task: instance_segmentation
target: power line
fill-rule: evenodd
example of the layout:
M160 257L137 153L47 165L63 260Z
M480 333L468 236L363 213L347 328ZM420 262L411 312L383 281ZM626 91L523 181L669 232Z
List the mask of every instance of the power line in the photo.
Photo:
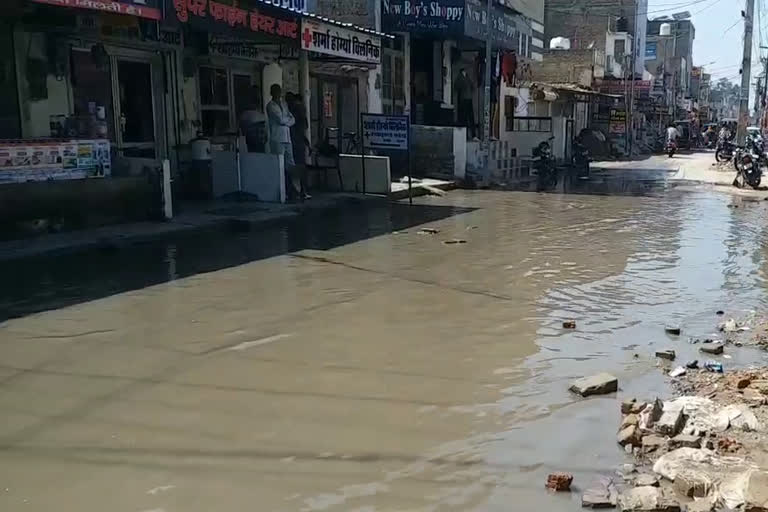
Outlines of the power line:
M648 10L645 12L635 13L638 15L644 15L653 14L677 10L711 1L712 0L693 0L679 5L675 7L671 7L657 10ZM592 3L588 6L589 14L600 16L607 16L612 14L610 13L592 13L593 10L601 10L605 8L616 8L616 2L615 1L597 5ZM580 8L576 6L569 8L554 8L545 9L550 12L569 14L575 14L586 13L585 8ZM612 11L613 15L619 15L624 14L619 11Z

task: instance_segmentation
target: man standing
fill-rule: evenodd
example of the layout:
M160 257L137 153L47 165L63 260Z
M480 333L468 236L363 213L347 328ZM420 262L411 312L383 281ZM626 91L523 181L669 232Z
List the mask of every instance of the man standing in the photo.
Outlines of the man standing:
M267 105L267 114L269 126L270 150L273 154L284 155L287 195L291 198L299 197L299 187L292 175L295 167L295 163L291 141L290 127L295 124L295 120L282 96L281 85L273 84L270 89L272 99Z

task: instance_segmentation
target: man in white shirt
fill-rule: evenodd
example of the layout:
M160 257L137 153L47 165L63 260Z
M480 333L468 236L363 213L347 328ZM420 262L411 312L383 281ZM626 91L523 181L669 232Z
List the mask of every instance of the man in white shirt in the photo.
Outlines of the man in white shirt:
M676 143L678 138L680 135L679 131L677 129L674 125L670 124L667 129L667 142L674 142Z
M300 189L294 177L292 176L295 165L291 140L290 127L295 124L295 119L282 96L282 91L281 86L277 84L273 84L270 89L272 100L268 103L266 108L269 127L269 139L270 151L274 154L283 155L286 175L286 184L291 187L288 190L289 196L298 197Z

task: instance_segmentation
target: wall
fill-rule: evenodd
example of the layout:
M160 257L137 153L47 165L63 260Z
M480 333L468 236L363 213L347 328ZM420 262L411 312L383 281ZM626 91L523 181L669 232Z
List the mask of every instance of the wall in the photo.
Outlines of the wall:
M452 180L456 178L460 179L464 176L466 165L466 128L450 127L440 127L417 125L411 125L411 165L414 170L413 177L428 177Z
M592 85L592 80L596 67L601 67L604 56L601 51L586 49L580 50L544 50L543 61L532 63L533 80L537 82L561 82L576 83L588 87Z
M616 0L595 5L594 0L546 0L545 13L545 47L549 46L549 41L554 37L565 37L571 40L571 49L586 49L591 43L595 49L606 50L606 44L605 35L608 30L617 31L615 25L617 16L621 15L628 20L628 32L634 35L635 30L634 25L635 17L638 12L645 13L647 9L639 10L637 4L640 0Z

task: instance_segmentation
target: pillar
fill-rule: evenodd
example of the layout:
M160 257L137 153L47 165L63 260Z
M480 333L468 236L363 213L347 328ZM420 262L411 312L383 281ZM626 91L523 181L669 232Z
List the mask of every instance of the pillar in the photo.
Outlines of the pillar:
M300 49L299 54L299 87L303 105L305 110L305 114L307 121L307 126L305 129L305 135L311 147L312 142L310 124L311 117L310 112L310 100L311 102L310 88L309 67L308 52Z

